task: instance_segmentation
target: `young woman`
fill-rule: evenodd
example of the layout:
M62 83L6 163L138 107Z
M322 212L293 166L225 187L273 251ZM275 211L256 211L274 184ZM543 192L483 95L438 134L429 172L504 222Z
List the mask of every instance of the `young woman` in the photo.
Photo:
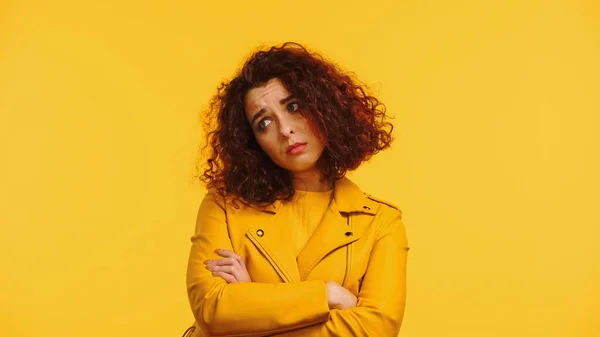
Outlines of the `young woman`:
M189 299L196 322L184 335L200 336L397 336L405 308L407 242L401 211L395 206L364 193L344 175L378 152L390 146L392 126L386 119L384 106L354 79L332 63L292 42L254 53L230 82L221 85L211 103L208 116L208 147L211 151L202 179L207 185L208 192L200 206L188 264L187 285Z

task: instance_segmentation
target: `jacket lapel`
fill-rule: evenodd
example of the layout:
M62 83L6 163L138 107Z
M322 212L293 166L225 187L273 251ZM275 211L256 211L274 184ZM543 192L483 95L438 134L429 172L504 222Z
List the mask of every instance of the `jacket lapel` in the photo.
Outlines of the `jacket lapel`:
M250 226L245 234L253 243L256 247L265 257L273 267L284 282L296 282L300 280L296 262L296 257L293 250L293 246L289 244L290 240L290 236L284 219L279 218L280 213L276 213L281 203L277 200L272 206L261 208L259 210L274 214L270 219L261 224Z
M297 257L290 242L289 228L286 224L287 219L278 216L283 212L277 212L282 206L282 201L275 201L272 205L260 206L246 204L262 212L273 214L271 218L263 223L251 226L247 230L246 235L270 263L284 282L298 282L305 279L315 266L326 256L333 251L360 239L362 235L363 228L350 228L349 223L349 217L355 213L376 215L378 204L371 200L352 182L347 177L336 181L332 200L319 225L315 230L303 249Z
M333 199L328 209L321 222L312 235L305 246L299 254L297 262L299 273L302 280L306 278L317 264L327 255L331 252L337 249L360 239L362 235L362 228L351 228L349 225L349 217L354 213L361 213L374 215L376 210L373 202L367 199L363 192L356 185L346 178L336 181Z

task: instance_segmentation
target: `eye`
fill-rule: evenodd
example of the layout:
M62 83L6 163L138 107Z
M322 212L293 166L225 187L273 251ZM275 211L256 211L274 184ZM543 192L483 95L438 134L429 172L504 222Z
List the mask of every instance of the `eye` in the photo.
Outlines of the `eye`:
M263 119L257 124L259 129L260 130L264 130L271 122L271 120L269 119Z
M298 102L291 102L293 103L289 103L287 107L289 112L295 112L299 110L299 106Z

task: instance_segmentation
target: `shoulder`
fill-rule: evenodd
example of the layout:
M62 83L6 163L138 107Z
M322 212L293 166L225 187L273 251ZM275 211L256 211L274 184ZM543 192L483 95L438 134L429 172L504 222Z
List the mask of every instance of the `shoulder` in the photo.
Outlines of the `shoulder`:
M201 204L201 208L206 208L217 207L224 208L227 203L227 197L222 196L217 190L211 189L206 191L206 193L202 199Z
M386 200L379 198L367 193L364 193L366 198L378 204L382 208L387 211L396 211L400 213L402 213L400 207Z
M376 216L378 220L376 220L377 226L375 227L376 233L376 237L379 238L389 235L393 235L398 239L397 244L400 246L405 246L408 251L408 245L406 235L406 229L403 222L403 214L400 207L388 201L365 193L365 196L370 200L380 206Z
M341 211L353 212L373 215L390 212L392 213L397 212L401 209L394 204L384 199L376 197L368 193L348 178L345 177L336 181L334 194L334 198Z
M225 195L221 194L218 190L214 189L209 189L204 196L200 204L199 211L199 216L203 216L221 214L228 213L233 206L234 208L236 204L234 196L229 195Z
M207 190L201 201L197 213L197 223L203 222L205 220L210 218L214 218L224 220L225 218L225 207L226 203L224 198L220 194L214 190Z
M203 215L219 213L219 214L223 213L229 216L234 216L240 214L244 214L248 215L255 211L272 211L273 207L273 204L265 205L262 206L249 203L242 198L229 194L222 195L217 189L211 189L206 191L206 194L201 201L199 213Z

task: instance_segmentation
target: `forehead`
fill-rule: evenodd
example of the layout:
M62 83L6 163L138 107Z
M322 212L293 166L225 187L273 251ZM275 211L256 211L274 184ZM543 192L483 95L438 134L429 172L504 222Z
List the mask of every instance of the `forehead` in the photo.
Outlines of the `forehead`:
M265 85L250 89L245 96L245 106L248 113L252 113L256 110L263 108L268 104L274 101L277 102L282 99L287 97L291 94L283 85L279 79L275 78L268 81Z

